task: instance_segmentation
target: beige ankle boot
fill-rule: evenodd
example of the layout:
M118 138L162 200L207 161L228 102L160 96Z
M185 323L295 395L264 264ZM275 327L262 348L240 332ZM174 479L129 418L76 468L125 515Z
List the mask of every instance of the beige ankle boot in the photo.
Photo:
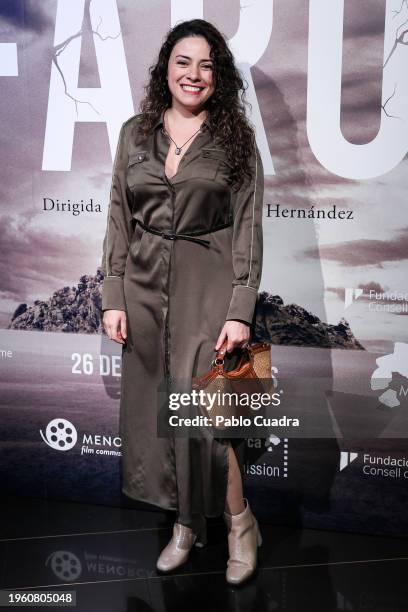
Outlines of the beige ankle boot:
M200 526L194 531L190 528L175 521L173 528L173 535L170 541L162 551L157 561L156 567L161 571L169 571L177 567L185 562L193 545L197 547L202 547L207 544L206 521L204 517Z
M230 514L224 511L224 519L227 525L228 531L228 537L229 559L227 563L226 579L229 584L238 584L250 577L255 570L257 565L257 546L262 545L262 538L256 518L252 513L247 499L243 498L246 505L245 510L238 514Z

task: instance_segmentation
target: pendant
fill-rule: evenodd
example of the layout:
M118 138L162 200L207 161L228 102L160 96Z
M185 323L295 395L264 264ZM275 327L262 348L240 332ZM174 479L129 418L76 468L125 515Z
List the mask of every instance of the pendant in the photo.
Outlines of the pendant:
M175 154L178 155L181 153L181 148L176 146L175 150Z

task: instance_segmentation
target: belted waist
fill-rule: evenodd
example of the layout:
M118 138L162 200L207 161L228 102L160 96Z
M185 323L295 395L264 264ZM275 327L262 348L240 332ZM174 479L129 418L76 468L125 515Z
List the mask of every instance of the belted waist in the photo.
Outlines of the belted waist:
M152 227L145 224L141 221L139 219L135 219L136 223L137 223L145 230L149 232L160 236L165 239L171 240L182 239L191 241L207 246L211 245L209 240L197 238L197 236L203 235L215 232L222 229L232 226L232 221L216 226L210 230L201 230L188 233L189 234L184 233L164 232Z

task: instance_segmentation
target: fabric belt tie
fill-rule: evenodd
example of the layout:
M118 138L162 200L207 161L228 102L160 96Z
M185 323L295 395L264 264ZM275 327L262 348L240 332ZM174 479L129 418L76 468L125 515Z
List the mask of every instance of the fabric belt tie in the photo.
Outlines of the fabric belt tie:
M232 226L232 222L225 223L210 230L199 231L188 234L170 232L170 233L161 231L145 224L139 220L135 219L136 223L137 223L145 230L153 234L158 235L165 239L171 240L182 239L192 241L207 247L211 244L209 240L197 238L196 236L212 233L219 230Z

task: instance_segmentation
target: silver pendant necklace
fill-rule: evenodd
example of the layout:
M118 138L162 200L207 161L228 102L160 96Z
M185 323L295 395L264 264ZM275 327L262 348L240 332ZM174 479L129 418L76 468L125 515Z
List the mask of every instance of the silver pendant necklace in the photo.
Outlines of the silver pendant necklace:
M163 134L167 135L174 144L175 146L175 153L176 155L180 155L183 147L199 132L201 131L201 125L200 127L189 139L180 146L178 146L176 142L175 142L167 131L165 127L164 119L165 115L163 117L163 121L164 125L162 130Z

